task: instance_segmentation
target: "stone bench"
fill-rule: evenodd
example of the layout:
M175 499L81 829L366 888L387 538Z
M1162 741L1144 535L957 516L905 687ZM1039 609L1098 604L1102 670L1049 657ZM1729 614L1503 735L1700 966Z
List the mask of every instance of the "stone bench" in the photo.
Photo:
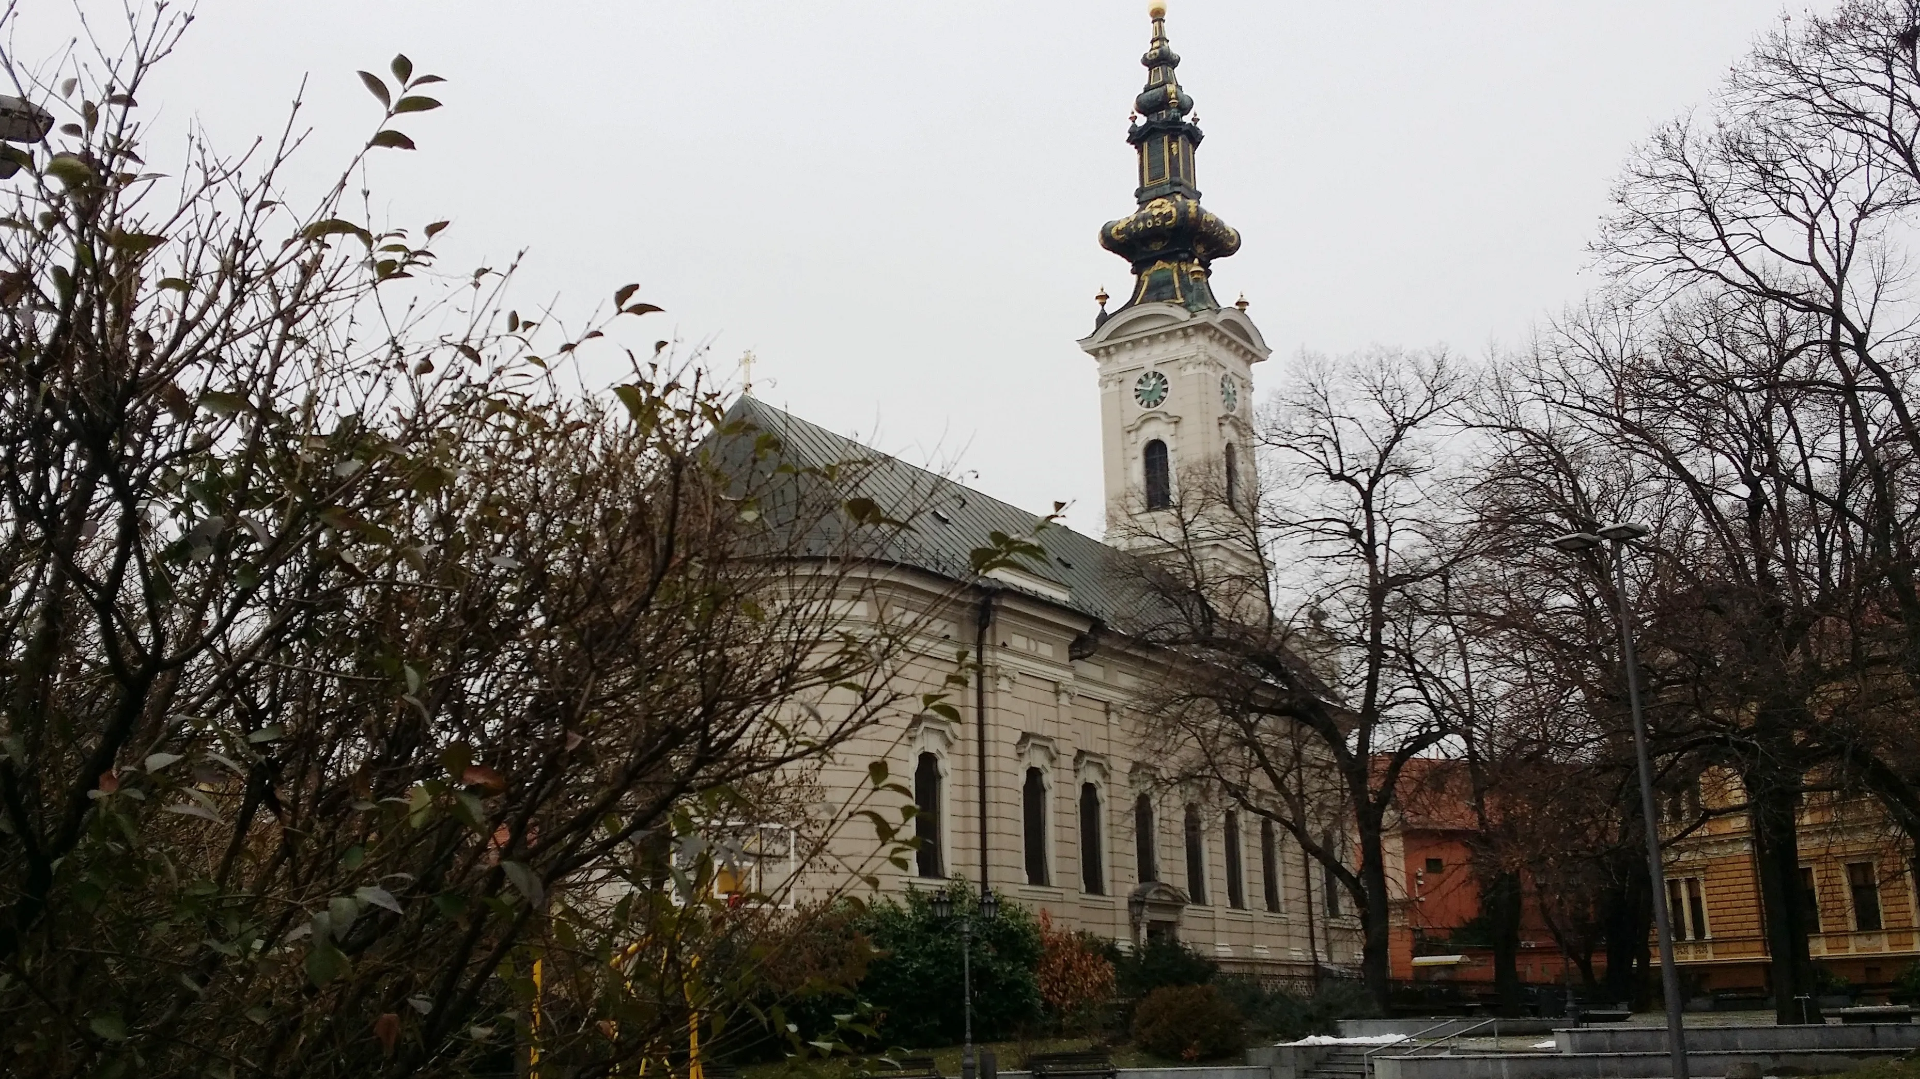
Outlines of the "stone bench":
M1116 1079L1116 1069L1107 1054L1096 1052L1034 1054L1028 1058L1028 1068L1035 1079Z
M1878 1005L1840 1008L1829 1010L1825 1014L1839 1018L1842 1024L1909 1023L1913 1021L1914 1007L1906 1005Z

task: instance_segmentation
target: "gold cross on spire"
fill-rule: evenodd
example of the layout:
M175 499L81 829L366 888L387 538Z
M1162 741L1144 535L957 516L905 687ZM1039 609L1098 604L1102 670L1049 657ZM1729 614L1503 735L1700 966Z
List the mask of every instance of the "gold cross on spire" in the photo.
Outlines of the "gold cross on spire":
M746 396L750 396L752 392L753 380L753 368L757 358L752 350L746 350L742 355L739 362L742 373L743 384L742 393Z

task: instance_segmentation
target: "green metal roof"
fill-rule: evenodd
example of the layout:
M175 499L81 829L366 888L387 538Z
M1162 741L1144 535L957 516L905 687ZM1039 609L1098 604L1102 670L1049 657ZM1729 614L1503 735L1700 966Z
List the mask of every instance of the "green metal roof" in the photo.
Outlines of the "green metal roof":
M867 556L908 566L955 581L981 581L969 558L974 549L990 546L993 531L1034 542L1047 553L1044 563L1032 558L1022 563L1026 583L1016 573L994 578L994 584L1088 616L1125 633L1138 634L1177 615L1147 584L1153 570L1146 561L928 470L910 464L744 395L727 411L727 422L740 421L779 440L779 448L762 458L762 468L775 469L782 461L800 469L815 470L833 466L845 484L841 498L870 498L887 516L907 523L876 542ZM832 554L844 546L818 527L801 541L805 553ZM723 451L721 457L739 463L741 456Z

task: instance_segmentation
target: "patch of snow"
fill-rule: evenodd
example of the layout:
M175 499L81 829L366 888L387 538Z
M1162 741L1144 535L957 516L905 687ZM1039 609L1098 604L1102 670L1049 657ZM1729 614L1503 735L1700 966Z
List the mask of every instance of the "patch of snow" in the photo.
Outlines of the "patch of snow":
M1298 1041L1285 1041L1276 1044L1394 1044L1408 1042L1407 1035L1367 1035L1353 1039L1337 1039L1328 1035L1309 1035Z
M1535 1043L1531 1047L1535 1049L1550 1049L1557 1048L1557 1040L1549 1039L1541 1042Z

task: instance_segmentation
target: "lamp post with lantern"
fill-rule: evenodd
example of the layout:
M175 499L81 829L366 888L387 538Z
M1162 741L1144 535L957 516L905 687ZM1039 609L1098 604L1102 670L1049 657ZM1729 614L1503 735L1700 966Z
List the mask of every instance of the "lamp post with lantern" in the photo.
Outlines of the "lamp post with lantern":
M962 942L964 1037L961 1067L962 1079L975 1079L977 1073L976 1056L973 1041L970 959L973 930L972 916L963 910L956 916L955 892L943 887L934 893L930 903L936 918L944 922L956 920ZM999 900L995 892L983 887L977 903L978 915L982 920L991 921L997 917Z
M1648 526L1622 522L1601 527L1595 532L1575 532L1552 539L1550 545L1563 552L1575 555L1595 550L1607 543L1614 576L1617 600L1616 614L1628 694L1641 799L1668 1030L1673 1079L1688 1079L1682 1012L1683 1004L1673 948L1651 765L1641 700L1623 553L1626 544L1650 534Z

